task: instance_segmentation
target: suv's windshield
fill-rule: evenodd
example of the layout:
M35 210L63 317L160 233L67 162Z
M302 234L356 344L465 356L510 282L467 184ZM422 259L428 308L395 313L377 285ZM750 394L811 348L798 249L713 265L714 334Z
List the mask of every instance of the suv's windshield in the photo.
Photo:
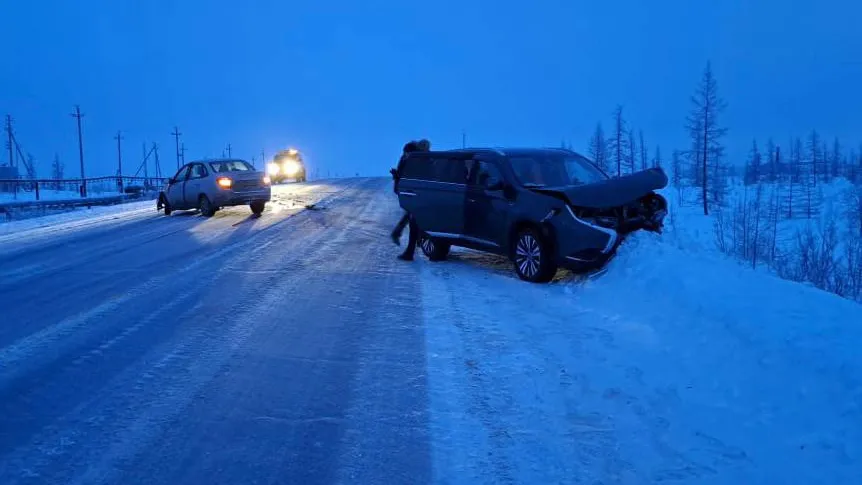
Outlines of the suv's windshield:
M519 181L524 185L547 186L562 186L587 184L606 180L607 176L584 157L574 154L539 153L534 155L514 157L510 159L511 165Z
M251 165L244 161L238 160L233 160L229 161L211 162L209 163L213 171L217 173L228 172L249 171L253 171L254 169Z

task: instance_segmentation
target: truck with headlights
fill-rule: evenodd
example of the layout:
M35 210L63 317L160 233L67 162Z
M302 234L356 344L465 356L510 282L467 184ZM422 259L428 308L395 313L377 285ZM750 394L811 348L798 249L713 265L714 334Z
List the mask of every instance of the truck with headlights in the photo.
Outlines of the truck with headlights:
M307 180L306 169L302 155L297 149L291 148L289 149L280 151L274 156L272 161L267 166L267 172L273 183L282 183L292 179L298 182L304 182Z

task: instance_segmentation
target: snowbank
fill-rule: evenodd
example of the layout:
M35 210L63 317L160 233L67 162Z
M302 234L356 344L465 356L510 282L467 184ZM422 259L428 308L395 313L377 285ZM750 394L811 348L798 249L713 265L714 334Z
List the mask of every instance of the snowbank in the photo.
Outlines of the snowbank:
M0 223L0 237L8 235L31 231L48 229L54 231L70 230L93 224L103 223L103 222L135 215L155 214L155 201L151 200L134 202L105 206L96 206L89 208L79 208L58 214L2 223Z
M862 473L862 365L858 350L862 345L862 306L818 290L749 270L715 253L690 254L652 234L636 234L622 248L605 276L584 284L528 285L478 259L460 255L448 263L420 262L428 359L428 379L435 468L441 481L478 483L510 480L516 483L653 483L670 479L690 483L857 483Z

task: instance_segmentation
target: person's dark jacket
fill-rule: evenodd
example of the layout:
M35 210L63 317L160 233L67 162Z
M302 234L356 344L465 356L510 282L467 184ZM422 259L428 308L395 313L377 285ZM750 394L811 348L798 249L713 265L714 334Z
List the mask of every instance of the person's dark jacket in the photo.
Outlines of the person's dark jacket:
M399 166L401 161L409 153L419 151L420 149L418 142L414 141L410 141L403 146L401 159L399 161ZM393 178L394 183L393 185L393 189L396 194L398 193L398 182L400 178L400 175L397 168L393 168L389 171Z

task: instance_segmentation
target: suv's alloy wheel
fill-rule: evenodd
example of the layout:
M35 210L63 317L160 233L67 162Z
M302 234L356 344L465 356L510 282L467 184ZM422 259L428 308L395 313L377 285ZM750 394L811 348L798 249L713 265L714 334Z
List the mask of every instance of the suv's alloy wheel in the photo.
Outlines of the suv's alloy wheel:
M451 245L437 241L427 236L422 236L418 242L419 246L424 254L432 261L440 261L446 259L450 251Z
M513 254L513 259L516 271L521 279L532 282L547 282L551 280L556 272L556 268L550 258L550 256L546 250L546 245L541 235L536 231L532 229L526 229L519 234L516 242Z
M423 237L420 244L423 251L426 255L432 255L435 249L435 243L431 238L427 237Z

